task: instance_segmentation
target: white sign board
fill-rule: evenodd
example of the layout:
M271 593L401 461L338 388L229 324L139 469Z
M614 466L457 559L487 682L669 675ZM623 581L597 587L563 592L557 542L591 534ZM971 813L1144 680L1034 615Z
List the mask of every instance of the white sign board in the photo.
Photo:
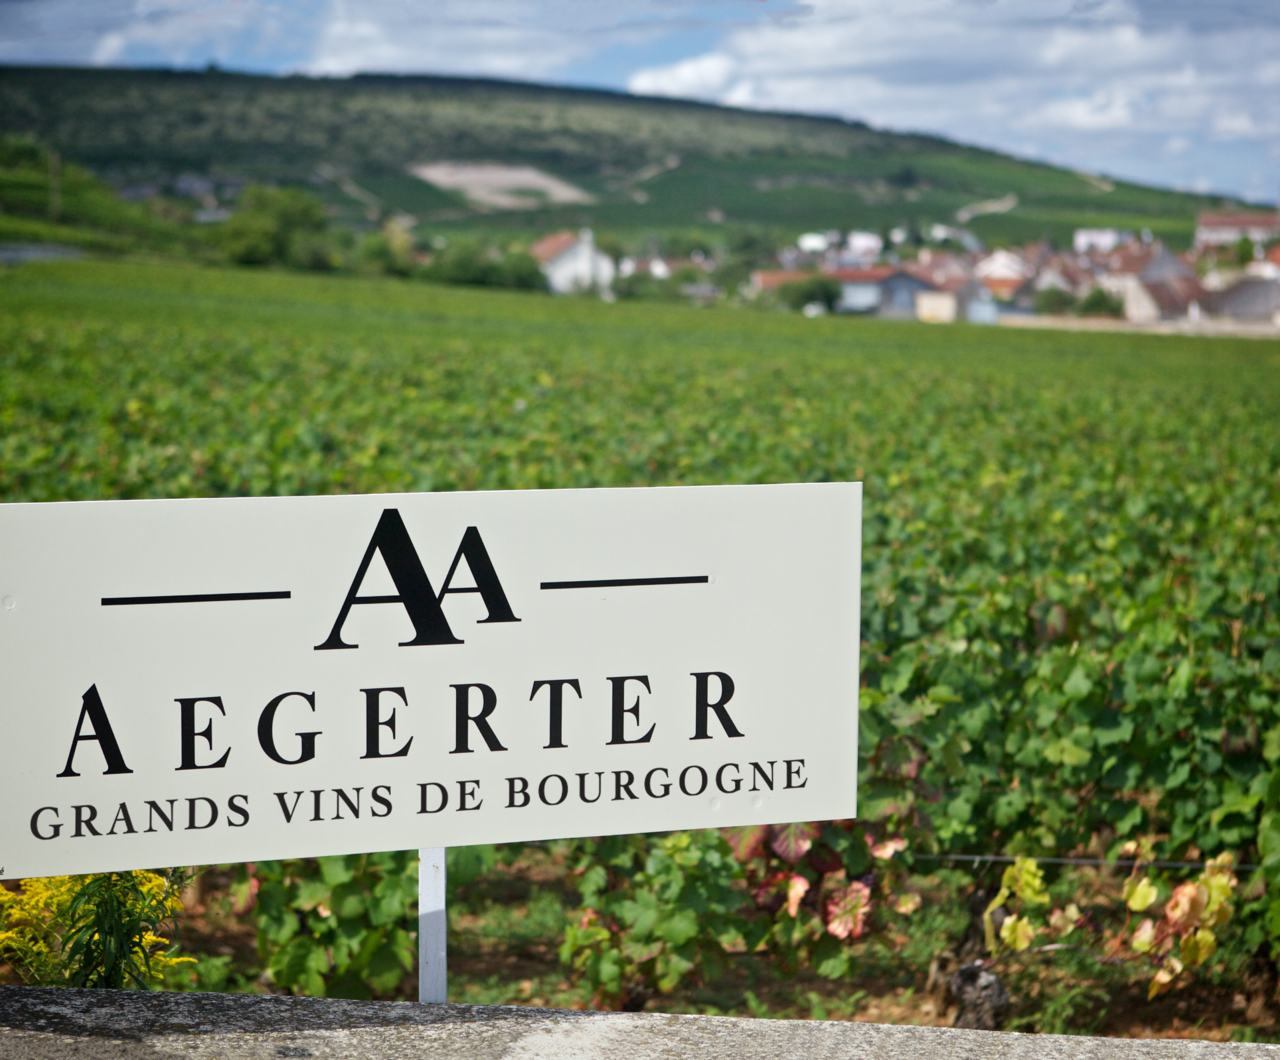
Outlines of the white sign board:
M6 878L855 816L856 790L861 486L852 483L0 505L0 866Z

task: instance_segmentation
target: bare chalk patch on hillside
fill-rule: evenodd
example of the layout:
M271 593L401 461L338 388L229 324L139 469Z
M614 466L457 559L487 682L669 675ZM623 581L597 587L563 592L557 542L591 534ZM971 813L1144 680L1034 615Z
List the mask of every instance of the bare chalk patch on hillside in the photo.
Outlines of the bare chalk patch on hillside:
M530 209L549 204L589 204L595 200L588 193L556 177L529 166L510 166L493 163L467 163L440 162L408 166L409 173L444 190L461 192L476 207L492 209Z

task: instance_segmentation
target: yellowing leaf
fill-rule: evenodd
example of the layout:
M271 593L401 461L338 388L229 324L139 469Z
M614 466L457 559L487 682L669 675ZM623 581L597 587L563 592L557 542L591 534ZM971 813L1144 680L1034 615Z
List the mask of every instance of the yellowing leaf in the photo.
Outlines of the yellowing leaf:
M1134 951L1140 953L1150 952L1154 944L1155 925L1153 920L1148 918L1143 920L1135 931L1130 945Z
M1002 890L1006 888L1013 891L1020 901L1035 905L1049 904L1050 899L1044 887L1043 872L1032 857L1019 856L1014 863L1005 870L1002 879Z
M1139 880L1132 878L1125 881L1123 896L1128 908L1135 912L1142 912L1155 902L1158 896L1158 891L1154 883L1149 878L1145 877Z
M1006 918L1000 929L1000 939L1017 951L1022 951L1028 948L1040 929L1036 928L1024 917L1013 915Z
M1069 740L1063 739L1059 745L1059 759L1063 765L1076 766L1087 764L1093 755L1090 750L1080 747Z
M1216 951L1217 945L1216 938L1211 930L1202 927L1196 931L1185 936L1182 940L1180 950L1180 956L1185 964L1193 966L1203 964Z
M1069 935L1075 928L1081 914L1078 906L1074 903L1070 903L1063 909L1054 909L1050 915L1049 922L1051 930L1056 934L1062 937Z
M1205 869L1199 882L1206 889L1207 895L1205 906L1200 918L1202 924L1209 927L1219 926L1226 923L1231 917L1233 909L1230 899L1238 883L1237 879L1233 873L1234 857L1229 853L1224 853L1206 863Z
M899 836L885 841L871 847L871 852L874 858L886 860L892 858L895 853L903 851L907 848L907 841Z
M919 909L923 903L921 897L918 893L912 892L906 892L897 897L894 907L897 912L904 915L910 915Z
M1198 921L1208 902L1208 890L1203 884L1188 882L1175 889L1165 909L1165 916L1171 927L1181 934L1191 929Z
M798 915L799 905L810 887L810 883L805 877L798 875L793 875L788 885L787 904L788 913L793 919Z
M987 906L983 916L984 940L989 953L995 955L998 949L992 913L1009 897L1010 891L1006 883ZM1008 871L1006 871L1004 880L1008 880Z
M1150 984L1148 995L1148 1001L1167 991L1176 977L1183 971L1182 961L1172 955L1167 957L1163 965Z

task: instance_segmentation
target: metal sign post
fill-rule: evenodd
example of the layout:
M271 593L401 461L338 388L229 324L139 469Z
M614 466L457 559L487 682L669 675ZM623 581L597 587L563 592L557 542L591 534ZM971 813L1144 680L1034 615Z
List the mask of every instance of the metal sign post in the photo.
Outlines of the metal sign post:
M420 849L419 855L419 1003L447 1003L447 882L446 847Z

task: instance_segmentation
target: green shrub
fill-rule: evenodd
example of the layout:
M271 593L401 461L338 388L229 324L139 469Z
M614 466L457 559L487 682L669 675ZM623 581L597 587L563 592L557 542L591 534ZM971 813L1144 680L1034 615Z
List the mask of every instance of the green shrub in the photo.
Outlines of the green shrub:
M325 230L327 222L323 206L315 196L299 188L275 188L251 184L242 191L233 216L214 230L213 238L230 260L242 265L262 265L289 261L292 246L304 247L307 239Z
M1049 287L1036 292L1033 304L1034 311L1039 314L1061 315L1071 311L1077 305L1077 300L1070 292L1057 287Z
M277 261L279 255L287 244L281 237L278 223L266 213L247 211L236 211L228 221L224 222L216 233L217 241L230 260L242 265L264 265Z
M1124 317L1124 300L1118 296L1111 294L1102 288L1095 285L1079 303L1078 312L1084 316L1103 316Z
M29 137L8 135L0 135L0 169L20 169L35 170L46 169L48 164L47 153L37 141Z
M167 941L157 933L182 910L180 893L190 877L179 869L163 874L143 871L43 878L22 881L18 890L0 889L0 954L24 980L32 984L92 988L151 988L192 958L175 956Z
M447 249L437 253L430 264L418 271L421 278L440 283L485 287L500 287L529 290L546 290L546 280L537 262L527 253L519 251L503 252L478 242L460 241Z
M295 235L290 241L288 249L288 264L296 268L312 271L327 272L341 268L344 263L344 257L336 240L326 233L304 232Z
M411 851L250 864L241 867L232 894L239 909L253 912L262 962L273 985L297 994L351 998L392 997L406 993L416 997L416 984L404 980L416 964L419 851ZM450 891L456 895L498 863L495 846L454 847L447 851L447 878ZM196 966L196 982L228 982L229 969L224 965Z
M416 921L410 910L416 905L418 876L417 850L297 861L263 862L245 866L236 891L244 907L256 902L255 916L262 958L273 984L291 992L315 996L361 998L393 993L415 961Z
M596 992L597 1003L634 1010L641 1008L654 991L668 992L690 973L713 979L723 964L726 947L743 946L742 920L734 915L746 898L733 884L742 874L725 840L714 830L655 836L622 836L579 841L575 844L584 916L568 925L560 957L585 976Z
M842 296L842 289L840 283L832 278L815 275L812 279L784 285L779 289L778 296L783 303L796 311L811 303L819 303L832 312Z

